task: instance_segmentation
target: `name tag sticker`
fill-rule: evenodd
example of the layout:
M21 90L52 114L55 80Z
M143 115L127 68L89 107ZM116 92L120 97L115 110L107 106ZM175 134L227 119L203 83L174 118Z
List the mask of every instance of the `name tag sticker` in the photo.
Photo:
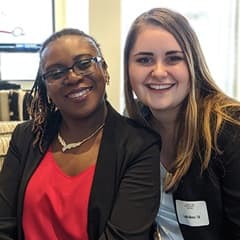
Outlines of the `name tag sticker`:
M178 219L180 223L185 225L192 226L205 226L209 225L209 220L207 208L206 203L205 201L186 201L176 200L176 207Z

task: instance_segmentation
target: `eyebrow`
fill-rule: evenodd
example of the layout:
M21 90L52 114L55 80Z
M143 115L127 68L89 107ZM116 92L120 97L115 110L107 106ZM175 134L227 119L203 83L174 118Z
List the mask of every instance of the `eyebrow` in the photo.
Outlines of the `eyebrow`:
M153 56L153 53L149 52L139 52L133 55L135 56L142 55L146 55Z
M183 54L183 51L177 50L170 50L172 51L167 51L165 55L166 55L177 54L175 53L179 54ZM139 52L135 54L134 55L134 56L145 55L149 56L153 56L154 54L151 52Z
M178 53L183 54L183 51L175 50L171 50L173 51L169 51L165 54L168 55L174 54Z
M80 54L74 57L73 60L74 61L76 61L80 59L81 58L87 58L92 57L92 55L88 53L82 53L84 54Z

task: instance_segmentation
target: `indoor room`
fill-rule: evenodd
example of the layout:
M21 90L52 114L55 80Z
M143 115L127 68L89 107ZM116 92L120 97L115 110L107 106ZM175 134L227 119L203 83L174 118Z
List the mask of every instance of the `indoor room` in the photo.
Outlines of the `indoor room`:
M30 90L36 77L39 61L38 51L43 41L53 32L68 27L72 27L85 31L98 40L108 65L110 76L110 83L107 87L108 99L119 112L123 113L125 108L123 86L123 49L126 36L131 23L138 14L153 7L166 7L178 11L187 17L199 37L210 70L217 84L230 96L236 99L240 99L240 65L239 61L240 57L240 20L239 15L240 5L238 0L215 0L211 1L203 0L199 1L183 0L139 0L100 0L54 0L21 0L0 0L0 79L1 83L0 108L0 126L7 125L10 129L6 131L10 133L18 122L29 118L24 101ZM13 97L18 102L12 105L18 108L11 112L8 99ZM1 151L6 152L7 146ZM16 98L14 92L18 94Z

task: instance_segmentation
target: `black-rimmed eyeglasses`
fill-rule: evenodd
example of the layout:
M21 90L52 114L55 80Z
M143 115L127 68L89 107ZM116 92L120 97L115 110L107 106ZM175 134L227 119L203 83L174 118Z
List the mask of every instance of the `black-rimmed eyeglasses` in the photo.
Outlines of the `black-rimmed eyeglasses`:
M60 80L65 79L69 71L71 70L77 75L88 75L95 71L94 64L98 63L102 61L102 58L98 56L95 57L93 57L81 59L74 62L72 66L68 67L58 67L43 74L42 75L43 80L47 82L48 83L52 83L57 82Z

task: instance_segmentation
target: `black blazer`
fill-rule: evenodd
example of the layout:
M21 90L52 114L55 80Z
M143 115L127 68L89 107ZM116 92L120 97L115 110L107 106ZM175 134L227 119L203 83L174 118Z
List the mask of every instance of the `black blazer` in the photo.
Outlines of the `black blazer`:
M201 172L201 162L197 151L193 159L190 168L180 181L173 193L174 206L176 211L177 218L184 240L240 240L240 126L224 121L220 130L217 141L219 148L223 153L219 154L213 148L207 169ZM142 117L147 121L150 119L151 115L150 109L139 102L138 103ZM208 215L208 223L203 217ZM189 206L190 211L186 211ZM189 220L183 220L184 218Z
M90 240L122 239L133 240L144 240L151 239L151 228L157 213L159 205L160 185L159 171L160 140L159 136L150 130L127 118L120 116L108 103L108 112L102 138L89 202L88 219L88 231ZM0 239L4 240L16 239L20 240L24 239L22 225L22 218L24 194L28 181L42 159L51 142L47 143L43 153L41 153L37 147L33 148L32 144L34 137L32 130L32 122L28 121L17 126L13 134L0 176Z
M185 176L182 179L176 191L173 195L176 208L176 200L180 200L186 203L199 201L206 203L206 209L202 208L200 216L204 212L208 214L209 224L204 224L201 226L191 226L188 224L183 224L179 221L183 236L185 240L239 240L240 238L240 127L226 122L222 127L218 140L219 147L222 151L222 154L217 154L213 149L208 168L201 174L201 170L200 161L196 155L193 160L189 170Z

